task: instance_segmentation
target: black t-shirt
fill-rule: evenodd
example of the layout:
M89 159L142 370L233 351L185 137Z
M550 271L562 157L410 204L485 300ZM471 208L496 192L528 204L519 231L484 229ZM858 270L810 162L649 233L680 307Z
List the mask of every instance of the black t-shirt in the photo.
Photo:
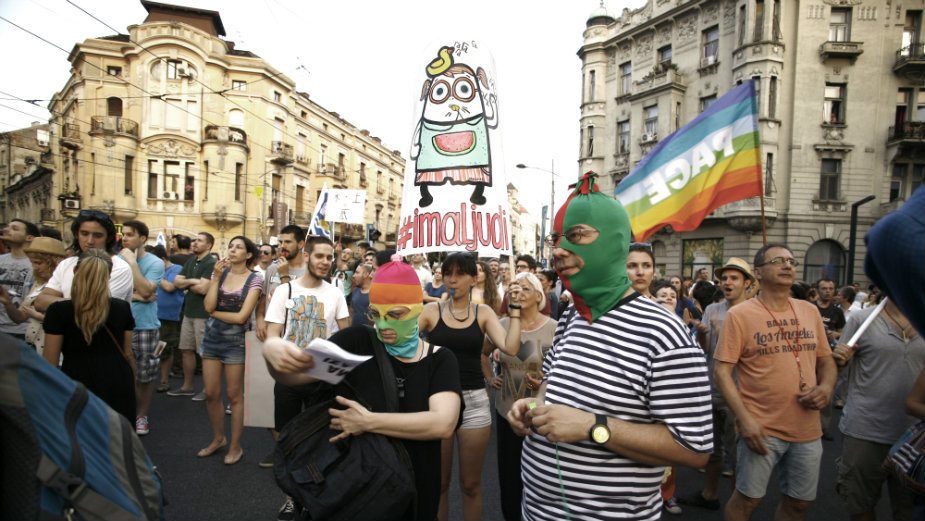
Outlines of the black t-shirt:
M175 253L171 255L170 254L169 259L171 263L183 266L189 258L194 255L190 253Z
M448 348L437 349L429 356L418 362L404 363L390 357L396 378L404 378L405 397L399 400L400 412L419 412L429 410L429 399L431 395L448 391L462 395L456 358ZM440 494L441 440L402 440L413 465L417 490L417 519L430 521L436 518ZM379 368L374 358L354 368L347 378L355 388L372 411L382 411L386 410ZM365 326L345 328L328 339L351 353L363 355L373 355L372 339Z
M109 333L121 344L124 339L124 333L136 327L131 311L130 304L120 299L110 298L110 310L104 327L100 327L93 335L88 345L76 323L73 302L69 300L58 301L48 306L43 324L45 334L62 335L62 371L73 379L82 383L115 410L134 422L135 416L135 400L134 379L131 367Z
M824 308L816 304L821 316L826 329L830 331L839 331L843 329L846 323L846 321L842 308L834 303L830 303L828 307Z

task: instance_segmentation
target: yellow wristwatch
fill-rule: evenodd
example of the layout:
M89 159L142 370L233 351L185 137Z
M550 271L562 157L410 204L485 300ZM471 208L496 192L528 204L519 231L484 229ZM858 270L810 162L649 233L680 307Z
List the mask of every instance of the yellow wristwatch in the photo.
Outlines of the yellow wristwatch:
M609 440L611 436L610 430L607 424L607 418L601 414L595 414L595 422L589 430L589 439L599 445L605 445Z

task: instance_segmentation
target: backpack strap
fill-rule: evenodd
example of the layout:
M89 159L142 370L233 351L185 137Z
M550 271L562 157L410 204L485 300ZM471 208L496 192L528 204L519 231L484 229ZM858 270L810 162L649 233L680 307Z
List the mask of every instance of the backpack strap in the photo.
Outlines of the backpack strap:
M395 374L389 358L390 356L385 350L377 336L374 329L370 327L365 327L370 338L374 355L378 364L382 381L387 412L399 412L399 397L397 384Z
M36 476L43 485L64 499L67 505L83 518L89 521L137 521L138 517L90 488L84 479L62 469L43 453L36 472Z
M289 309L285 307L285 302L284 305L284 321L282 329L282 334L285 339L285 337L287 324L288 322ZM292 290L291 281L286 284L287 288L287 302L291 298Z

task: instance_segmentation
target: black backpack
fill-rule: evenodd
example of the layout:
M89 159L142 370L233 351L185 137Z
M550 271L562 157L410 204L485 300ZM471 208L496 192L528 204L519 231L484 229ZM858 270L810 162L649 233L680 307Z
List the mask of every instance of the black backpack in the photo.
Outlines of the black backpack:
M408 512L415 510L416 494L414 474L409 455L399 440L375 433L366 433L333 443L328 440L341 432L329 428L331 417L327 410L338 405L332 398L306 409L284 427L276 444L274 473L278 486L302 507L301 520L349 521L363 519L376 519L380 521L406 519ZM393 369L387 354L371 328L367 328L371 338L375 358L380 370L387 412L399 412L398 391ZM349 376L333 389L346 388L368 409L368 404L348 381Z

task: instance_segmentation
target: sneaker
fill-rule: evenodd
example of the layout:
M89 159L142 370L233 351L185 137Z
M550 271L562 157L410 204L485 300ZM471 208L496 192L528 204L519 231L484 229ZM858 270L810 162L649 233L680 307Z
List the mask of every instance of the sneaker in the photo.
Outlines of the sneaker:
M286 500L280 509L278 513L277 521L295 521L295 506L292 498L287 496Z
M839 410L843 409L845 405L845 401L844 400L839 398L834 401L834 407Z
M275 463L274 453L271 452L261 460L258 464L259 467L264 468L273 468Z
M715 511L720 509L720 501L717 499L710 500L703 497L702 493L697 492L690 495L677 498L677 503L684 505L697 507Z
M147 435L149 432L149 425L147 416L140 416L136 418L135 427L137 435Z
M206 400L206 395L204 391L200 391L202 392L197 393L192 397L192 401L200 402ZM191 390L190 395L194 394Z
M227 404L224 410L226 415L231 415L232 413L231 405L229 404Z
M722 469L721 475L725 477L731 478L734 474L734 470L731 468L727 468L723 470Z
M166 393L169 396L193 396L195 391L191 390L187 390L180 388L176 388L178 389L171 390Z
M663 507L666 512L673 515L679 515L683 514L683 509L679 506L676 498L672 497L663 503Z

